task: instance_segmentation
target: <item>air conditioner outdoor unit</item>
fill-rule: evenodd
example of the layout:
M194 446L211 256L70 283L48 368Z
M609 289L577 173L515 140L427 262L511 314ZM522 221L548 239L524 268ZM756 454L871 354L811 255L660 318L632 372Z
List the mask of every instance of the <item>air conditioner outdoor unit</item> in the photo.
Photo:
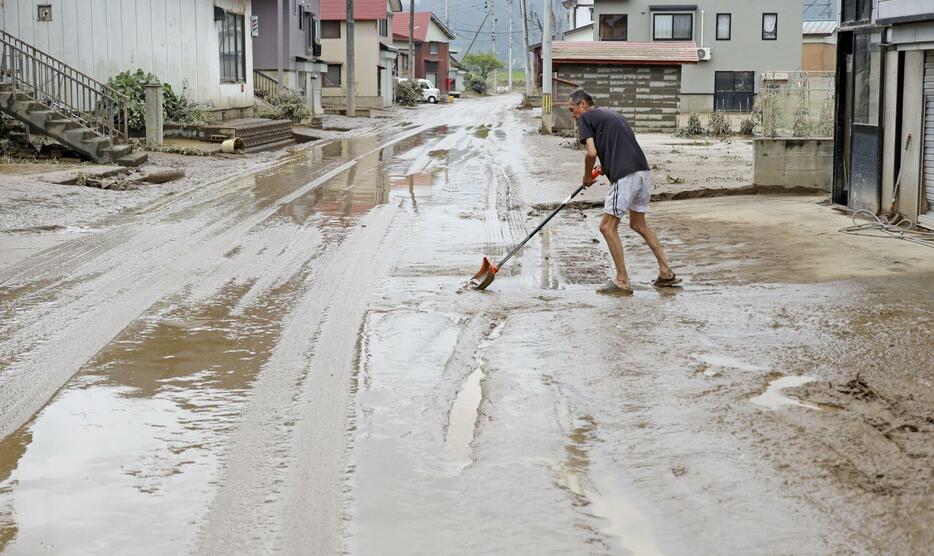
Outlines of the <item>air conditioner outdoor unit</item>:
M711 49L709 48L698 48L697 53L699 60L704 61L711 60L712 56Z

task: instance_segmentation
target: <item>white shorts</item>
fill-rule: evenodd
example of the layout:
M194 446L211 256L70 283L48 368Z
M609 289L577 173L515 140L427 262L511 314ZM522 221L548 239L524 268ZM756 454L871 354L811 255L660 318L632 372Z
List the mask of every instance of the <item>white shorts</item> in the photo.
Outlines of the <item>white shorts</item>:
M631 174L610 185L605 203L604 212L621 219L628 211L644 213L649 212L649 204L651 197L651 177L649 171L640 171Z

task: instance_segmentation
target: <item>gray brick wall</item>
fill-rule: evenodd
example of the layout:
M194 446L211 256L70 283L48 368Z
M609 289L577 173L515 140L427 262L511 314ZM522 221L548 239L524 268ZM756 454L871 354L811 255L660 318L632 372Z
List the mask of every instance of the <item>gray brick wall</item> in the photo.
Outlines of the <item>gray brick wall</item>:
M626 117L637 132L672 132L676 131L679 109L681 81L681 66L615 65L581 64L562 64L557 66L557 73L559 78L578 83L593 95L597 105L619 111ZM563 117L565 99L557 98L554 103L556 112L561 116L555 122L558 128L572 128L573 122L568 118Z

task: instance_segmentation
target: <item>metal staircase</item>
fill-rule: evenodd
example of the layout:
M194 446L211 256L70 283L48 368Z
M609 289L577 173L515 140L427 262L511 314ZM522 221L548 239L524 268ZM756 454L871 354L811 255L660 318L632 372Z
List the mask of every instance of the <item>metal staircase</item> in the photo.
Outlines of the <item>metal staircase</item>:
M33 131L47 135L94 161L107 163L117 161L130 153L132 147L126 144L128 139L127 118L129 99L117 91L24 42L0 29L0 111L24 123Z

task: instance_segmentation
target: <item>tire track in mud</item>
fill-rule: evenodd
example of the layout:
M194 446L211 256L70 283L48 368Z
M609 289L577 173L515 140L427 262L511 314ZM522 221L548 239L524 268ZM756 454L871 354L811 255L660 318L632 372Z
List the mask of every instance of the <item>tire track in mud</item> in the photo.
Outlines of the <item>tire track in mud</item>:
M32 281L47 280L46 291L57 289L54 296L55 314L51 317L46 307L34 306L21 311L0 345L0 362L7 362L0 375L0 436L5 436L20 426L33 414L95 354L136 318L161 298L178 290L179 286L211 272L225 253L237 248L248 232L274 215L276 211L352 168L362 159L430 129L432 124L425 124L397 136L320 175L303 186L267 202L265 207L235 221L237 215L229 212L215 221L175 220L175 214L187 212L191 207L180 202L170 202L155 212L90 237L77 240L82 256L74 256L71 241L30 258L0 274L0 289ZM242 179L235 177L217 182L216 189ZM73 288L59 289L66 280L78 281ZM3 304L19 305L19 299L3 300Z

